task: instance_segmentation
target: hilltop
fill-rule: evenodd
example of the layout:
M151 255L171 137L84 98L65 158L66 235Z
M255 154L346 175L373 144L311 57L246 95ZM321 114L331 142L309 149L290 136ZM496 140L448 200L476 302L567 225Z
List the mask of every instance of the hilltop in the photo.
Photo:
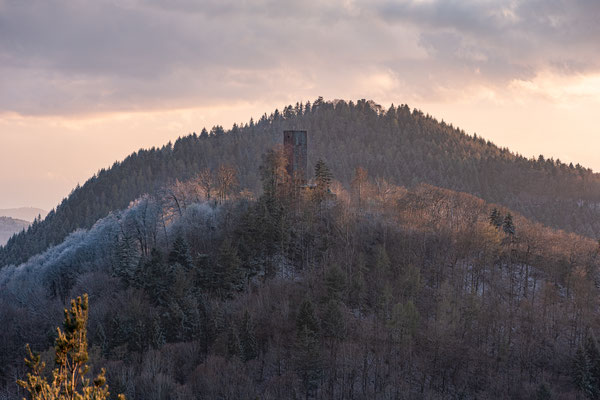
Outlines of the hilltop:
M589 169L543 157L527 158L495 145L481 137L468 135L462 130L406 105L384 109L369 101L348 102L344 101L328 102L319 99L311 103L291 105L226 131L220 126L183 137L162 147L139 151L90 178L83 186L75 188L67 198L41 222L33 224L27 231L12 238L0 252L0 265L17 264L61 241L71 232L80 228L88 228L112 211L126 208L130 202L146 193L153 193L170 183L191 179L204 169L216 170L221 165L230 165L236 170L240 186L258 194L260 190L258 169L261 155L275 144L280 143L282 130L292 128L309 130L309 169L320 157L329 164L335 178L348 188L355 167L362 166L378 179L410 188L422 183L472 194L488 201L506 206L548 226L562 229L595 238L600 235L600 177Z

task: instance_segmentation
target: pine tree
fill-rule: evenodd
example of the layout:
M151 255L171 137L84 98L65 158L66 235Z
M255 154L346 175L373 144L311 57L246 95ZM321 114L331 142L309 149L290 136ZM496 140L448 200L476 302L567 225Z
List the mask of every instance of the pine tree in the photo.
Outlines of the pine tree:
M346 285L346 279L343 271L335 264L326 270L325 281L325 285L327 289L327 297L334 300L339 301L342 299Z
M597 341L595 337L592 332L587 338L585 344L585 354L587 359L589 363L590 381L596 398L600 397L600 349L598 345Z
M190 269L192 266L192 259L190 254L188 245L185 239L182 235L178 235L173 243L173 247L169 255L168 259L170 264L178 264L182 266L187 269Z
M144 264L141 281L142 286L149 295L153 303L157 305L164 305L168 304L171 296L171 291L175 278L173 268L164 262L161 253L156 249L152 249L150 260Z
M364 274L366 267L363 253L359 253L357 264L353 271L352 270L349 292L349 304L354 307L362 307L364 304L366 296L366 283L365 279Z
M541 383L538 387L536 391L536 400L548 400L552 399L552 394L549 389L545 383Z
M502 226L503 222L503 218L497 208L494 208L491 213L489 219L489 221L491 225L497 227L495 228L499 228Z
M593 398L594 392L590 368L590 363L585 351L581 345L577 350L573 362L572 372L573 382L577 388L581 391L588 397Z
M316 335L319 331L319 322L315 313L314 307L310 299L306 298L300 305L296 321L297 332L301 332L306 329L313 335Z
M255 335L254 326L253 322L248 311L246 310L243 316L240 328L240 341L242 352L242 359L246 362L250 360L255 359L258 355L258 345L257 340Z
M297 336L295 356L294 358L296 369L302 383L305 395L305 399L309 399L318 383L322 368L322 362L317 339L314 334L307 325L303 325Z
M509 212L504 219L504 221L502 225L503 230L507 235L511 235L511 236L515 234L515 229L513 221L512 216Z
M329 169L325 163L320 159L315 166L315 180L316 186L312 193L312 198L314 202L318 205L320 212L323 201L331 194L329 189L332 177L332 175Z
M139 254L135 246L134 239L128 235L124 235L119 238L117 245L117 258L116 263L113 267L113 274L123 280L126 285L130 285L134 284L135 277L140 260Z
M329 190L329 188L332 178L332 174L329 168L322 159L317 161L315 168L315 181L317 186L317 190L319 190L325 193Z
M45 366L39 354L34 354L27 344L28 357L25 361L27 366L30 370L26 380L18 380L17 383L27 391L33 400L107 400L110 394L106 383L105 372L103 368L100 373L92 382L85 376L89 373L87 343L88 299L87 293L71 302L71 310L65 309L65 320L63 325L64 331L57 327L58 336L55 342L55 362L57 367L53 370L51 383L43 374ZM119 400L124 400L125 398L122 394L118 396Z
M151 343L153 347L158 349L159 348L163 346L166 342L166 340L163 329L158 318L154 318L152 322L152 332Z
M378 312L385 312L384 304L387 300L386 285L389 290L389 277L391 266L391 262L384 246L378 245L375 249L372 271L369 277L371 281L370 289L368 295L370 303L378 309Z
M405 304L397 303L393 308L391 317L388 323L388 328L390 329L393 340L400 341L413 337L417 329L420 316L418 311L413 302L409 300Z
M384 283L384 281L387 281L387 276L389 273L391 265L391 262L384 246L378 245L375 250L374 271L373 270L374 278L380 281L379 283Z
M227 356L230 358L234 357L238 357L242 354L242 350L239 336L238 335L233 324L229 328L227 338Z
M221 244L215 261L211 263L211 267L206 271L205 284L214 292L218 294L221 298L225 298L231 296L232 292L241 289L243 285L243 278L241 266L241 261L237 254L237 250L229 239L225 239Z
M338 340L344 339L345 334L344 318L340 307L340 303L334 299L330 299L326 306L322 321L321 321L323 336Z

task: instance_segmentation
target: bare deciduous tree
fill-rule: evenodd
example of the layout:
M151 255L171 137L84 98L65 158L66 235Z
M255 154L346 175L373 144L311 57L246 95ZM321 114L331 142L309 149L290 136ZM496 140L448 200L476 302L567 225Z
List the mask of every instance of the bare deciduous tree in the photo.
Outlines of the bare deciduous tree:
M224 202L227 198L231 192L233 188L237 183L237 175L236 171L232 166L228 165L220 165L217 174L217 189L219 202Z

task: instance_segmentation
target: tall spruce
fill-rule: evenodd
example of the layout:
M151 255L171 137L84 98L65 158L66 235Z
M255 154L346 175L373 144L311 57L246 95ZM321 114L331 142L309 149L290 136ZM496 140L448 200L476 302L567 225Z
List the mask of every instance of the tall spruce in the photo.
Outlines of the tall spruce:
M318 385L319 380L322 370L322 361L318 341L313 332L309 329L307 325L303 325L297 336L295 356L294 359L297 373L301 382L305 399L308 399L312 397L315 389Z
M163 306L169 303L172 289L175 278L173 267L167 263L164 262L162 254L159 250L154 248L151 251L150 259L144 264L140 279L140 284L146 291L154 304Z
M498 229L502 227L503 222L503 218L501 214L496 207L491 212L489 219L490 224Z
M330 299L326 305L321 323L323 336L330 339L339 340L343 339L346 333L345 330L344 317L341 309L340 302L334 299Z
M239 334L240 341L242 353L242 359L246 362L256 358L258 355L258 345L255 332L254 324L250 315L248 311L246 310L243 315L240 327Z
M327 291L327 297L332 300L339 301L343 298L346 285L346 277L344 273L338 265L336 263L327 269L325 276L325 284Z
M306 297L300 305L296 320L296 327L298 333L302 332L306 329L310 334L315 335L319 332L319 322L317 317L315 311L312 301Z
M134 239L131 236L123 235L119 237L116 248L116 253L117 259L113 267L113 274L121 279L127 285L131 285L135 284L136 275L138 271L140 260L140 255L136 247Z
M502 226L503 231L508 235L512 236L515 235L515 228L513 220L511 213L508 213L505 217Z
M593 388L593 391L596 398L600 397L600 349L597 341L594 334L592 332L587 338L585 344L585 354L587 358L589 365L590 381Z
M315 165L315 181L318 190L325 192L329 189L332 179L332 174L329 168L323 160L319 159Z
M579 346L573 359L572 372L573 383L586 397L593 398L595 394L595 390L591 373L591 368L590 361L583 346Z
M227 354L228 358L236 357L240 357L242 354L242 349L239 336L236 331L234 324L230 324L227 335Z
M243 272L241 268L241 261L238 256L237 249L233 244L230 239L226 238L220 245L216 259L211 263L211 267L206 271L208 276L205 279L209 288L221 298L231 297L234 291L238 291L243 287L244 281Z
M188 245L183 235L178 235L175 240L171 251L169 254L168 260L170 264L178 264L182 266L187 269L190 269L192 266L192 258L190 254Z

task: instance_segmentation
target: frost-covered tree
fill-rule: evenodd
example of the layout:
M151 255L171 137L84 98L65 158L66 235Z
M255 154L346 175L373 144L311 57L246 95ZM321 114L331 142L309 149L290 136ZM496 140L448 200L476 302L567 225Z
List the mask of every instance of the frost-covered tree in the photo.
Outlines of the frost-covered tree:
M193 263L192 258L190 254L189 247L184 237L180 233L176 238L173 244L171 252L169 254L168 260L170 264L178 264L187 269L191 268Z

